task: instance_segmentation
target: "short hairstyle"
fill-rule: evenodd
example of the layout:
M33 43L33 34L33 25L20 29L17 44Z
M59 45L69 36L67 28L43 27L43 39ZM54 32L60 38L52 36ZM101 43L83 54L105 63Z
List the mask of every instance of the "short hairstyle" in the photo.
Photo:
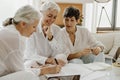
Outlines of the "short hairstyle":
M46 1L48 2L45 2L41 5L40 10L40 12L43 12L51 9L55 10L59 12L60 11L60 7L54 2Z
M63 15L64 19L66 17L75 17L76 20L78 20L80 16L80 12L79 9L78 9L74 7L70 6L71 7L67 7L64 11Z
M12 24L16 24L20 22L21 21L23 21L27 23L31 23L35 20L39 20L40 18L39 12L29 5L25 5L27 6L24 6L18 9L13 18L9 18L7 19L3 22L3 26L11 25Z

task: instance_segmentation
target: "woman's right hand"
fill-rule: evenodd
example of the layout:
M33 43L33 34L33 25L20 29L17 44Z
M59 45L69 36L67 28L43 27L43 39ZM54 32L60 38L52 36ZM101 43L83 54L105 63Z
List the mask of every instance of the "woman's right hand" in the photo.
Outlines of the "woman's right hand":
M56 59L57 61L57 63L56 63L55 58L48 58L45 63L46 64L58 65L63 66L66 64L63 60L59 59Z
M48 74L55 74L60 72L61 68L61 66L59 65L47 65L49 66L42 67L41 71L41 75Z
M81 55L82 56L84 56L90 53L91 53L91 49L89 48L84 49L83 51L79 52Z
M56 63L54 58L48 58L45 63L46 64L50 64L55 65Z

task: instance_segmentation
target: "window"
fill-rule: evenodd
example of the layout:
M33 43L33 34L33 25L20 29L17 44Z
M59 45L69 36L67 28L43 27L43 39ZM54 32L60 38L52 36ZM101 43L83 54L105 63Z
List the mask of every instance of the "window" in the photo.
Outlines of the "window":
M90 3L85 5L85 18L84 16L85 21L85 25L91 32L96 33L98 31L116 31L120 30L120 15L119 17L120 11L120 0L110 0L109 2L103 3L98 3L94 1L94 3ZM92 12L93 10L93 14Z
M116 27L120 28L120 18L119 13L120 15L120 0L117 0L117 12L116 17L117 15L116 20Z
M119 17L120 11L120 0L111 0L107 3L98 3L98 11L97 20L96 18L97 22L97 30L100 31L105 31L103 30L107 31L109 30L110 31L115 31L120 30L120 15ZM105 12L103 13L102 11L101 20L100 17L101 12L100 14L100 8L99 7L102 6L100 7L104 6L105 7L103 11ZM105 11L106 9L106 13Z
M112 18L113 4L113 0L108 1L110 2L102 3L97 3L97 15L96 22L97 24L96 25L98 30L105 30L113 28L112 27Z
M85 23L85 27L91 32L96 33L98 29L99 30L108 30L112 29L112 19L113 11L112 13L113 4L113 0L108 1L110 2L104 3L96 3L98 2L91 3L87 3L85 6L85 17L84 15Z

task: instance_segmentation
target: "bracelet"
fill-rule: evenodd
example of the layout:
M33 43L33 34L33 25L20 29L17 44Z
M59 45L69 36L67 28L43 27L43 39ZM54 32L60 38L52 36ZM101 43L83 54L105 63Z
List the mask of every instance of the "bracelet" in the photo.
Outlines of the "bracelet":
M48 39L50 42L53 38L53 34L50 40L48 37Z

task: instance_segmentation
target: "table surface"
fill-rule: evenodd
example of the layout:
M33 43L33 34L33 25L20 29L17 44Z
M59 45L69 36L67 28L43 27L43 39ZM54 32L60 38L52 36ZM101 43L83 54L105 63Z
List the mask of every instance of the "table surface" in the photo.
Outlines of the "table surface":
M89 79L89 80L120 80L120 73L119 74L116 74L113 70L111 66L111 69L108 70L104 70L104 71L95 71L88 75L86 75L85 77L83 77L80 80L88 80ZM120 69L119 70L120 70ZM119 72L120 72L120 71Z
M76 64L72 63L68 64L62 68L61 72L57 74L55 74L45 75L48 77L62 76L73 75L77 75L77 74L81 75L80 80L89 80L87 79L92 80L120 80L120 75L115 75L113 69L112 70L112 65L106 64L107 63L102 63L98 62L98 63L83 64Z

